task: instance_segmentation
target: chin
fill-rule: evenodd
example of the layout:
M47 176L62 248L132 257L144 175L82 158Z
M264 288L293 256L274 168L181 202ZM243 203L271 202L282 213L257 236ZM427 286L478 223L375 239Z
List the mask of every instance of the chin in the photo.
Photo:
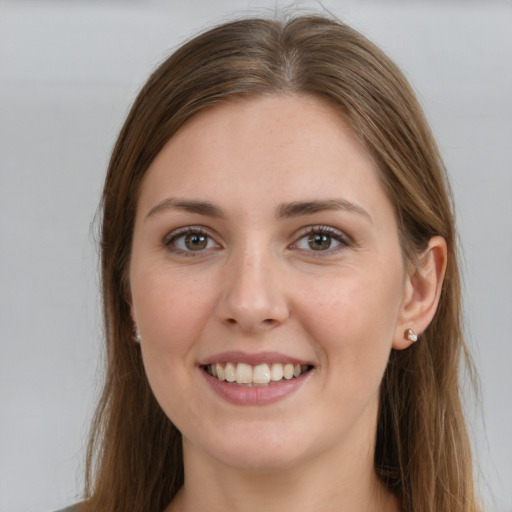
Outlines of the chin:
M262 425L260 421L244 427L223 430L216 439L212 439L210 443L201 447L205 451L209 452L211 457L224 465L239 470L260 473L279 472L303 464L308 457L309 448L306 439L314 437L311 432L307 438L289 428L276 428L276 426Z

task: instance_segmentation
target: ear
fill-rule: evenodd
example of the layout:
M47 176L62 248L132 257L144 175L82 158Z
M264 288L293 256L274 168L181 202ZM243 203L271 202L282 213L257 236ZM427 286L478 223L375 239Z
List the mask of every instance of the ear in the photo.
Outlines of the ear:
M132 338L134 342L139 343L141 342L141 337L138 328L135 316L135 311L133 305L131 305L130 310L133 325L132 332Z
M436 235L429 240L426 250L419 256L418 265L411 269L404 282L404 296L397 322L393 344L394 350L402 350L410 346L414 342L407 338L407 332L410 328L418 335L424 332L434 317L439 302L447 264L447 247L445 239Z

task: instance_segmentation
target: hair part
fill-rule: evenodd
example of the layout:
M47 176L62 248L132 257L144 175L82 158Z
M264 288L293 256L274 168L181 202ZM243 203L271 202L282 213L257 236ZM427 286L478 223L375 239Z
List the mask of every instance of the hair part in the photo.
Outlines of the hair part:
M193 115L206 108L246 96L293 94L319 97L337 109L377 164L380 179L396 211L402 248L406 261L414 263L432 236L441 235L448 245L448 266L438 310L421 340L405 351L393 351L382 382L374 469L388 488L398 497L402 511L447 510L454 512L475 512L478 508L474 494L471 452L463 415L459 385L459 368L461 361L473 370L462 333L460 282L451 192L439 152L421 108L404 76L385 54L355 30L334 19L318 16L304 16L284 20L246 19L226 23L197 36L179 48L151 76L136 99L113 150L102 197L101 264L107 362L105 384L92 426L87 459L87 472L84 510L150 512L165 509L183 483L181 435L155 401L144 371L139 346L133 342L128 273L135 215L141 184L148 167L166 143Z

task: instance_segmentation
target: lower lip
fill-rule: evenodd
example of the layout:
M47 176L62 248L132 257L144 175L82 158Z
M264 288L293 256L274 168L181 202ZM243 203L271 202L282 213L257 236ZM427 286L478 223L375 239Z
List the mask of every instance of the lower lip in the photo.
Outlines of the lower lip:
M273 403L283 399L297 391L309 377L312 370L306 372L296 378L288 380L283 380L266 385L250 387L231 383L225 381L221 381L205 372L201 368L201 372L212 389L225 400L236 405L264 405Z

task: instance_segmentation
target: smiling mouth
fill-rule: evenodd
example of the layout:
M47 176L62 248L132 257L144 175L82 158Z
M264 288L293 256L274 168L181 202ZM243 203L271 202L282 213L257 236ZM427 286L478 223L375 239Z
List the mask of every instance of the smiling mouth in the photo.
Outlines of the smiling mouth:
M228 362L226 363L216 363L203 366L204 371L216 379L237 385L246 386L265 386L282 381L295 379L299 377L312 369L312 366L289 363L283 364L279 363L267 364L265 363L254 366L244 363L236 363Z

